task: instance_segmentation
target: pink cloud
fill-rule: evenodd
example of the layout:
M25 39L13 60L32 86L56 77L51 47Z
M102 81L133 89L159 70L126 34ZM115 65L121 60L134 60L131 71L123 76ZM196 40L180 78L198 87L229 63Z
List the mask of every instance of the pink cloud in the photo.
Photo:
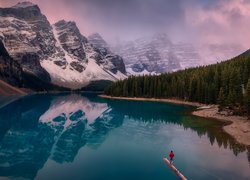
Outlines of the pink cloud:
M250 3L245 0L220 0L218 4L212 8L208 8L206 9L198 5L187 8L186 13L186 22L190 28L196 30L198 38L197 38L200 43L237 43L249 49L250 45L250 35L249 31L250 27Z
M88 19L84 16L84 13L78 15L75 11L74 6L70 6L65 3L64 0L29 0L31 2L38 5L41 10L41 11L47 18L51 24L53 24L62 19L69 21L75 21L83 34L84 35L89 34L93 31L88 27L92 27L91 26L87 24L87 20L85 23L84 19ZM27 0L0 0L0 7L10 7L18 3L18 2L27 1Z

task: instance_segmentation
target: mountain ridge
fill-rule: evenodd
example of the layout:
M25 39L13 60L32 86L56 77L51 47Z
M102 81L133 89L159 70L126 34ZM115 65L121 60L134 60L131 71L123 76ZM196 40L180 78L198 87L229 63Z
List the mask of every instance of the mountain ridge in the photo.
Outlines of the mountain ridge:
M124 60L127 70L131 75L154 74L158 74L167 72L171 72L187 68L191 66L199 66L200 57L194 49L191 44L184 44L179 45L172 42L166 33L158 33L160 34L155 34L151 36L139 38L134 40L135 41L130 41L126 43L121 43L116 46L113 46L113 51L122 56ZM189 54L195 55L192 58Z
M74 90L81 89L87 86L93 81L107 80L111 82L126 78L126 71L123 61L121 57L109 51L104 55L91 44L85 36L83 36L74 21L69 21L61 20L52 25L50 24L45 15L42 14L39 7L33 3L23 2L9 8L0 8L0 21L2 24L0 27L0 38L11 57L19 63L24 73L33 75L35 79L40 79L46 83Z

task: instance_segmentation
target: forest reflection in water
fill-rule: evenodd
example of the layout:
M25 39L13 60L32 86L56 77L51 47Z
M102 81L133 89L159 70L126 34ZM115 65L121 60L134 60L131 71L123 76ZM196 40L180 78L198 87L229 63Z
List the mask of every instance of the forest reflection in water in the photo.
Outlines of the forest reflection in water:
M37 175L38 170L42 168L48 159L53 160L58 163L73 162L78 152L82 147L87 146L92 149L98 149L101 144L105 141L109 132L123 125L125 119L132 119L137 121L150 123L159 122L165 124L174 124L182 126L185 129L190 129L197 133L199 137L208 136L212 146L215 142L221 148L229 149L234 152L235 156L242 152L248 153L248 160L250 163L250 148L246 146L236 143L229 135L223 132L222 127L223 123L216 121L198 118L188 114L192 108L185 106L174 105L165 103L149 102L135 102L119 100L105 100L93 95L69 94L52 94L50 95L35 95L22 98L0 109L0 176L5 177L20 177L32 179Z

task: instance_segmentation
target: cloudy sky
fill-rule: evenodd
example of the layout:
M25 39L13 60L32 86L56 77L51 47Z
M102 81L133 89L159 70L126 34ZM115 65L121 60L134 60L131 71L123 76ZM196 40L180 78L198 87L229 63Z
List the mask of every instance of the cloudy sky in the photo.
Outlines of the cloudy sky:
M148 35L159 32L165 32L175 41L186 41L196 43L234 43L242 45L246 48L250 48L250 0L30 0L39 5L42 11L47 17L52 24L61 19L71 20L76 21L81 31L84 35L88 35L94 32L100 33L104 38L110 42L118 40L130 40L141 36ZM16 4L19 0L0 0L0 5L4 7Z

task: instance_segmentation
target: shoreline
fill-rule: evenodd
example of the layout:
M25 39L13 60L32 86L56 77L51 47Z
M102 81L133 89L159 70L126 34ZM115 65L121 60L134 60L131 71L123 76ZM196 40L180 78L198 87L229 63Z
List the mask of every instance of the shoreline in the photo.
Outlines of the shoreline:
M210 118L218 120L224 122L229 122L231 123L223 126L223 130L228 134L232 136L238 143L250 146L250 120L247 119L247 117L232 115L223 115L218 112L218 106L212 106L211 108L205 109L198 109L192 112L192 115L201 117L206 118Z
M140 101L159 102L170 103L184 105L192 106L196 107L196 111L195 109L191 114L195 116L206 118L211 118L219 121L226 122L230 122L230 124L224 125L223 128L224 131L235 139L237 143L243 144L247 146L250 146L250 120L246 119L248 118L246 117L231 115L229 116L221 114L218 111L218 106L216 105L208 105L200 103L195 102L191 102L175 99L168 99L146 98L140 98L120 97L116 97L104 95L99 95L99 97L108 99L123 100Z
M0 109L5 107L6 106L19 99L27 95L18 95L20 96L17 95L15 96L11 96L3 97L5 96L0 96Z
M134 98L128 97L119 97L103 95L97 95L100 97L108 99L125 100L138 101L142 101L157 102L161 102L177 104L182 105L186 105L190 106L199 107L197 108L208 106L208 105L196 102L192 102L186 101L175 99L166 99L150 98L138 98L132 97Z

